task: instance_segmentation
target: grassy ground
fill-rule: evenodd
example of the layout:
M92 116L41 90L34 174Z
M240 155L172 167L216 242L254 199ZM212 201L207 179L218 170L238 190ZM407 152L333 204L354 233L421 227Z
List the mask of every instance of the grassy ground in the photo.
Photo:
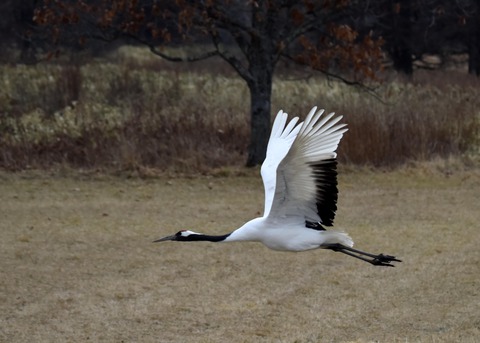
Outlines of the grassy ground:
M106 176L48 176L44 174L0 174L0 342L64 342L68 341L157 342L476 342L480 334L480 257L479 212L480 175L478 171L439 173L425 167L385 173L365 171L344 171L340 179L340 197L336 226L349 232L360 249L397 255L405 261L395 268L378 268L330 251L312 251L298 254L274 252L258 244L170 243L152 244L152 240L184 228L213 233L227 232L258 214L264 203L260 178L248 171L242 176L221 177L132 179Z

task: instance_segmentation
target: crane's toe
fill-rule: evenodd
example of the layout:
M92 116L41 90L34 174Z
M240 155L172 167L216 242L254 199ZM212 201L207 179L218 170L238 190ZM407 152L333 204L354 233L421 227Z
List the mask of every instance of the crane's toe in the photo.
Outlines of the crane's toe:
M371 262L373 265L386 266L394 267L396 266L390 263L392 262L402 262L401 260L397 259L393 256L381 254L379 254L372 259Z

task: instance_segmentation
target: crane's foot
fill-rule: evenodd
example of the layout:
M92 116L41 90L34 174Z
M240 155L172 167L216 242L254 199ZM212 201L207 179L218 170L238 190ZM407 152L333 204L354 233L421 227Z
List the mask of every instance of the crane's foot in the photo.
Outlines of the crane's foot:
M392 262L402 262L401 260L397 259L393 256L381 254L379 254L371 260L369 262L374 265L395 267L393 266L396 266L390 263Z
M340 244L330 244L321 247L323 248L330 249L334 251L343 253L369 263L376 266L386 266L393 267L396 266L390 263L394 262L402 262L401 260L389 255L380 254L376 255L359 250Z

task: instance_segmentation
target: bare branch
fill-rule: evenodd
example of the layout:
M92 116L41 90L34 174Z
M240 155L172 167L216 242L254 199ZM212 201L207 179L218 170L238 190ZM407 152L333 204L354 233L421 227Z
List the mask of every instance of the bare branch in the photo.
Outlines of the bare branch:
M157 49L157 47L150 44L148 44L148 46L151 52L156 55L166 60L173 62L194 62L204 60L215 56L219 56L219 52L215 50L206 52L199 55L193 56L188 56L184 57L174 56L169 55Z
M216 48L217 54L221 57L234 68L234 69L244 80L248 82L253 80L252 76L248 70L248 69L244 67L242 63L238 58L233 55L228 53L227 50L223 50L221 46L221 42L219 37L217 33L210 31L210 35L213 43Z
M376 91L377 87L373 87L369 86L362 82L355 80L348 79L338 74L333 73L326 70L317 68L313 68L313 70L317 71L326 76L328 80L334 79L335 80L340 81L350 86L353 86L362 91L365 92L376 99L383 104L388 105L389 103L382 99ZM294 58L288 55L281 55L284 57L296 63L298 63ZM307 75L307 79L311 77L313 75Z
M158 49L158 47L148 41L141 38L136 35L124 34L126 36L148 47L152 53L166 60L173 62L194 62L204 60L219 55L219 51L215 50L208 51L201 54L188 56L184 57L178 56L173 56L166 53Z

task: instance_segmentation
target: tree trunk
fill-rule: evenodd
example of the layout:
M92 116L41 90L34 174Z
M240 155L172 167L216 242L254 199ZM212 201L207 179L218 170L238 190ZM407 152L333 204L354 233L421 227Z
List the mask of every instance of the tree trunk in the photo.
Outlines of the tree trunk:
M469 74L473 75L478 76L480 75L480 54L479 47L473 42L469 42L469 46L468 48L469 52L468 69Z
M468 51L469 55L468 66L468 72L473 75L480 76L480 25L478 22L479 17L477 4L474 1L474 7L471 16L468 20L467 24L468 32Z
M251 124L251 132L247 163L245 164L249 167L252 167L261 164L265 159L270 130L271 95L273 71L268 68L257 68L257 73L258 73L248 85L250 92Z
M259 6L252 8L252 27L257 33L251 35L251 40L248 49L248 59L249 63L247 83L250 91L251 127L251 131L250 142L246 166L251 167L261 164L265 160L270 128L271 95L272 89L273 76L276 60L275 61L276 49L274 43L274 31L269 19L272 15L269 11L269 7L267 2L259 2Z
M412 25L410 20L411 12L411 0L406 0L401 2L396 2L392 4L391 12L389 14L391 29L386 45L391 58L393 62L394 69L403 73L406 75L411 76L413 72L412 50L410 45L412 40Z

